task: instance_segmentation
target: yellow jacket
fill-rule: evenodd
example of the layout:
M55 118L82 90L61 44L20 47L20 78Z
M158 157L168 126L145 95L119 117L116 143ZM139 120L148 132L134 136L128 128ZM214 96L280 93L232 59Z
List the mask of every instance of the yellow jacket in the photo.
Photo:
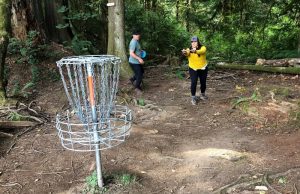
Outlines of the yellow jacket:
M201 48L194 53L191 53L189 48L185 50L187 51L186 54L187 57L189 62L189 67L193 69L193 70L197 70L202 69L207 65L206 54L206 48L205 46L201 46Z

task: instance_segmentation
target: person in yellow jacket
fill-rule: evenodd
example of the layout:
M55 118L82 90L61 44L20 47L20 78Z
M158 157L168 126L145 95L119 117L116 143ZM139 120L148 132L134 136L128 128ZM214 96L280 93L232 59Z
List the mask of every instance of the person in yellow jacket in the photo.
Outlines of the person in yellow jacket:
M199 39L196 35L191 38L191 47L186 49L182 50L183 55L187 57L188 58L189 66L189 71L191 82L191 91L192 101L191 101L193 105L197 105L196 104L199 98L202 100L206 100L207 96L205 95L206 87L206 82L208 71L206 56L206 47L200 43ZM196 91L198 79L198 76L200 79L200 89L201 93L200 97L196 97Z

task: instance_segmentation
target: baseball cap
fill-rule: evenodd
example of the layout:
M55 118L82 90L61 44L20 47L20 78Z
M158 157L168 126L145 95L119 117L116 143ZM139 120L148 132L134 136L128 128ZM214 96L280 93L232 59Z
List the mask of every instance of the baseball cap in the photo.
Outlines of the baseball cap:
M140 35L141 34L139 29L134 29L132 33L134 35Z
M193 36L191 39L191 42L197 42L198 41L198 37L197 36Z

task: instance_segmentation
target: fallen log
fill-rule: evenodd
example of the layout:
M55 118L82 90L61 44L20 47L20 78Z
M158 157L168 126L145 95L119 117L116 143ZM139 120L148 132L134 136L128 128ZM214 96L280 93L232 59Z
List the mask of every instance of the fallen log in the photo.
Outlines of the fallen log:
M26 121L0 121L0 129L15 129L28 127L32 127L38 124L34 123L36 122Z
M292 74L300 74L300 68L298 67L273 67L257 65L245 65L227 64L221 64L223 65L216 64L215 67L221 69L228 69L243 70L247 70L265 72L275 73Z
M300 58L289 58L285 59L275 59L271 60L261 59L257 59L256 65L268 66L279 67L300 67Z
M0 137L13 137L13 134L2 132L0 132Z

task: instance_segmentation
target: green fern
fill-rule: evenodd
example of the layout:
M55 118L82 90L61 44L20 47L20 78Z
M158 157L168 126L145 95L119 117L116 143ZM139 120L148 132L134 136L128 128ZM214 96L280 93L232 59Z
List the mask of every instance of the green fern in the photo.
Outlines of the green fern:
M249 102L259 102L261 101L261 97L259 91L257 90L256 89L250 97L242 97L238 99L233 103L232 108L234 108L238 105L242 103Z
M183 74L184 76L184 73L182 71L178 70L176 72L176 76L181 80L185 79L184 78Z
M11 112L10 114L9 112L8 119L8 120L13 121L19 121L23 120L23 116L19 114L16 112Z

